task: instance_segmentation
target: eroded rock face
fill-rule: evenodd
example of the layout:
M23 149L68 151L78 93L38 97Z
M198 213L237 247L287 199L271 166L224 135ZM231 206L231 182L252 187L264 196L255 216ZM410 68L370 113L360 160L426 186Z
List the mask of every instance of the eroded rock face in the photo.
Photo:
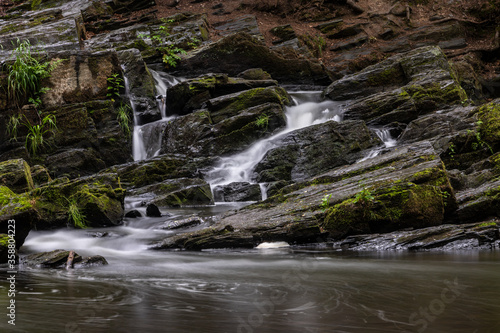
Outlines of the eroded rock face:
M24 265L28 266L32 266L44 268L64 268L67 266L68 258L70 254L70 251L58 249L53 251L37 253L31 254L22 258L20 262ZM74 253L73 266L69 268L78 268L94 266L100 266L108 264L107 260L103 257L99 255L88 257L83 257L76 253Z
M212 229L174 237L156 245L155 248L170 248L183 247L191 249L199 249L213 247L249 247L264 241L285 241L289 243L301 243L322 241L327 237L340 238L350 234L396 230L408 227L423 227L441 224L452 215L457 206L454 194L442 162L428 141L400 147L396 150L372 159L347 166L337 168L310 180L285 187L276 195L259 204L248 206L239 211L228 213L213 225Z
M423 47L406 53L393 56L384 61L366 68L358 73L347 76L333 83L325 90L324 94L334 100L343 100L354 99L345 115L346 119L362 119L372 125L385 125L395 121L408 123L421 115L434 111L440 107L451 104L457 104L467 100L467 96L457 80L456 74L439 47Z
M6 186L11 190L16 193L22 193L33 189L34 185L29 165L22 159L18 159L14 160L11 160L0 162L0 184Z

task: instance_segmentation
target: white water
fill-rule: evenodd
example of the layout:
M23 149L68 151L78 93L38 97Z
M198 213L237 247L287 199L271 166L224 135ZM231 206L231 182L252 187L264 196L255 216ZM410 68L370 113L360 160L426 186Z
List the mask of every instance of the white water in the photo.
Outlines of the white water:
M396 146L397 142L397 140L392 137L389 130L387 129L380 129L374 128L372 129L384 144L384 146L373 149L364 157L357 162L361 162L370 159L379 155L383 149L390 148Z
M345 102L327 101L320 101L321 92L294 92L290 93L297 105L286 108L287 125L284 130L268 138L263 139L255 143L245 151L232 156L222 158L218 165L208 172L205 177L205 180L210 183L212 187L220 185L226 185L235 182L245 182L254 183L254 168L262 159L269 150L277 147L277 139L292 131L331 120L341 121L344 109Z

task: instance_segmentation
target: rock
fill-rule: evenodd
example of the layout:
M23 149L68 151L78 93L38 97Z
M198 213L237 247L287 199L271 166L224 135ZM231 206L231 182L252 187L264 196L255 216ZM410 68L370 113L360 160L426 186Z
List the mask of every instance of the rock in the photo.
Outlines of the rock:
M283 188L280 193L258 204L248 206L238 211L228 212L209 229L172 237L156 244L153 248L177 248L196 249L230 247L248 247L267 241L284 241L290 244L317 242L329 237L340 238L353 233L386 232L403 229L410 227L419 228L441 224L451 217L457 206L453 192L441 160L428 142L421 142L412 145L400 146L398 149L365 161L334 169L315 178Z
M96 152L92 149L75 148L51 155L46 160L46 164L49 169L57 175L65 175L74 178L81 176L89 175L97 172L105 168L106 164L97 156Z
M130 211L126 213L125 213L124 217L129 218L135 218L142 217L142 214L137 210L132 210Z
M49 174L48 170L44 167L40 165L36 165L31 168L31 174L35 188L46 184L52 181L52 179Z
M6 234L1 234L0 232L0 264L2 264L9 263L9 260L13 260L10 263L17 263L18 261L18 257L17 250L15 247L15 240L14 240ZM11 245L10 249L11 251L9 253L9 240L12 245Z
M461 223L467 223L489 219L498 217L500 205L499 197L500 181L489 181L484 184L476 188L471 188L457 193L457 201L459 205L458 212L457 210L458 217Z
M20 262L24 265L45 268L65 268L68 258L70 251L58 249L50 252L46 252L31 254L22 258ZM76 253L74 253L74 260L73 258L74 267L77 268L95 266L106 265L108 264L105 258L99 255L85 258L82 257Z
M432 44L446 40L457 38L464 37L464 29L458 21L450 21L440 24L434 24L420 27L416 29L411 33L409 37L410 41L432 41Z
M276 86L278 82L271 80L249 80L237 78L231 78L224 74L206 74L196 78L184 81L170 88L166 98L166 103L167 113L173 115L183 115L188 114L195 110L203 108L210 99L255 88Z
M338 31L333 33L329 33L327 34L327 38L334 39L341 39L349 37L355 36L363 32L362 26L363 25L358 23L350 26L343 27Z
M226 37L216 42L189 53L183 58L172 73L178 76L190 76L199 75L208 72L218 73L222 72L227 74L233 76L247 69L254 68L261 68L270 74L276 80L283 84L311 84L322 85L329 84L331 80L328 74L319 62L302 59L284 59L247 33L238 33Z
M466 38L459 37L461 38L450 39L452 40L443 41L439 42L438 45L440 48L445 50L452 49L461 49L467 47L468 44L467 43L465 39Z
M214 197L215 201L220 202L234 202L257 201L261 201L262 196L259 184L252 184L244 182L237 182L235 183L231 183L227 185L221 185L213 187Z
M342 19L336 19L334 20L323 23L320 24L314 27L315 28L322 32L320 33L326 34L330 33L333 31L339 30L337 29L344 24Z
M69 211L76 210L84 216L83 222L86 226L97 227L116 225L121 223L123 216L123 211L125 190L121 188L116 174L100 174L95 176L78 178L71 181L58 182L57 180L42 187L37 188L30 193L30 196L37 198L33 206L40 215L40 219L36 223L36 228L40 230L45 229L51 229L65 226L76 223ZM83 227L81 226L75 225L75 227Z
M124 74L128 81L130 101L134 106L138 124L134 125L140 125L161 119L161 114L155 98L156 95L155 82L143 59L139 50L135 49L130 49L118 52L118 57L124 68Z
M116 52L110 51L95 53L91 53L87 51L66 51L53 54L50 59L53 61L60 61L47 80L47 86L51 88L49 91L42 95L42 101L46 107L56 107L65 104L69 104L89 101L91 99L105 99L108 92L108 83L107 78L114 74L123 72L121 70Z
M146 210L146 216L151 217L161 217L162 215L158 207L154 204L151 204L151 203L147 205Z
M26 193L20 194L16 194L7 187L3 186L0 186L0 234L5 234L9 235L9 229L11 232L14 225L15 233L15 246L18 250L23 244L25 239L28 235L30 230L34 227L39 218L38 212L35 208L34 199Z
M263 38L259 29L257 21L255 16L251 15L244 15L232 20L228 21L218 24L214 25L214 29L222 36L227 36L243 32L262 40Z
M344 100L357 98L351 105L345 114L345 119L362 119L373 125L382 125L397 121L407 123L415 119L422 114L430 112L449 104L458 104L467 99L467 95L456 80L456 74L439 48L435 47L423 47L404 54L391 57L381 63L368 67L356 74L347 76L331 84L323 93L334 100Z
M0 162L0 185L6 186L11 190L16 193L22 193L26 191L32 190L34 187L30 166L22 159L14 159L16 160L11 160Z
M368 41L368 36L364 34L351 38L349 38L345 41L334 44L330 49L332 51L345 51L362 45Z
M153 198L149 203L162 207L200 206L213 204L213 199L209 184L201 179L193 178L178 178L176 179L166 180L160 183L143 187L132 191L133 194L138 195L151 193L155 195L154 200Z
M400 231L383 234L357 235L348 237L344 240L334 244L343 250L356 251L386 251L395 250L420 251L437 250L442 251L486 249L490 250L494 248L495 241L499 239L499 232L497 223L493 222L484 222L475 224L455 225L450 224L425 228L409 231Z
M275 36L279 38L279 40L274 42L273 43L273 44L277 44L290 40L297 38L297 36L295 32L290 24L279 26L278 26L271 29L270 32Z
M404 5L400 2L396 2L392 8L390 10L390 14L397 16L405 17L407 14L407 6Z
M261 182L286 181L291 180L295 181L305 179L339 166L352 163L363 157L363 151L371 147L381 144L380 140L370 132L362 121L347 121L339 123L334 121L329 121L322 124L310 126L290 133L278 139L275 143L277 147L267 152L263 159L256 165L255 170L258 175L256 181Z
M174 222L169 222L165 223L165 225L161 227L161 229L170 230L174 230L183 228L187 228L198 225L204 223L203 219L197 216L193 216L184 219L178 220L172 221Z
M285 126L284 103L288 103L287 93L281 88L257 88L217 101L211 100L209 108L214 111L201 110L191 114L177 118L168 123L165 129L160 152L168 154L179 153L194 157L213 156L219 156L240 151L247 147L256 140L268 135L277 129ZM254 103L264 103L253 107ZM281 104L273 103L278 100Z
M272 78L270 74L259 68L254 68L243 71L236 76L238 77L247 80L272 80Z

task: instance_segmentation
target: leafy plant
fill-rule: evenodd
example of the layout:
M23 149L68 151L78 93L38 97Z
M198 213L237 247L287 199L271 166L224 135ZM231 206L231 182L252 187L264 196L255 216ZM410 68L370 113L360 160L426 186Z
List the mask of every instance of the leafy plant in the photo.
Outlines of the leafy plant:
M181 58L178 54L184 54L187 52L186 51L180 48L170 44L169 44L158 49L163 53L162 60L163 62L169 66L174 67L176 67L177 63Z
M330 195L325 195L322 199L322 201L320 205L320 207L324 213L329 207L329 202L332 196L332 194L328 194Z
M41 95L46 92L49 88L41 88L41 81L45 78L50 77L50 73L55 69L61 60L50 62L43 62L39 60L43 57L38 51L34 52L32 46L28 40L21 41L17 38L17 42L12 44L17 45L13 52L15 59L12 65L8 65L9 73L7 79L7 84L8 96L19 106L25 103L27 100L34 103L38 108L41 104Z
M472 142L471 146L473 150L477 150L479 148L487 148L490 150L491 154L494 154L494 152L490 145L487 143L482 139L480 131L476 130L472 130L468 129L467 132L470 135L474 136L476 142ZM480 126L484 123L480 120L476 122L476 125L480 127Z
M117 120L122 130L126 136L129 136L131 132L129 124L130 124L130 106L125 104L121 104L117 109Z
M356 203L360 202L365 204L371 202L375 199L369 188L363 186L362 190L356 194L356 195L353 202Z
M69 205L68 206L68 222L72 222L75 227L82 229L84 229L88 227L87 225L86 216L82 213L75 200L76 199L69 200L67 199Z
M14 115L9 118L9 121L7 125L7 130L11 139L9 140L13 141L17 141L18 128L21 123L21 117L18 115Z
M114 98L116 97L120 98L120 90L124 88L124 80L119 76L121 75L117 73L113 73L110 77L107 78L108 85L107 89L108 89L107 97L109 97L114 103Z
M54 115L46 115L41 121L40 123L32 126L26 118L25 126L28 128L28 134L26 137L25 146L31 153L34 157L38 152L38 150L46 144L46 139L47 134L51 133L53 134L57 129L56 123L56 119Z
M267 129L269 121L269 116L265 114L264 114L260 116L259 116L256 121L255 123L257 127L264 128L266 128Z

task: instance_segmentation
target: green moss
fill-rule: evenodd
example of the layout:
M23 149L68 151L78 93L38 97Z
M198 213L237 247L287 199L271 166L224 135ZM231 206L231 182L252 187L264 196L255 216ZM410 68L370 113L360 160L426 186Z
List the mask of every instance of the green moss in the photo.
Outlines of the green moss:
M8 242L10 238L7 234L0 234L0 249L1 247L6 248L8 248L9 242Z
M494 226L497 226L497 223L495 222L484 222L482 223L481 223L474 227L474 229L479 228Z
M477 110L477 114L480 121L479 124L479 132L483 140L492 145L496 147L500 141L500 104L493 102L482 106Z
M0 216L5 215L12 215L24 211L33 207L33 199L30 195L26 194L16 194L9 189L8 187L4 186L0 186Z
M403 90L410 95L413 100L417 103L422 103L427 101L431 101L438 104L455 104L465 102L467 99L467 95L461 86L457 83L453 84L449 84L444 87L442 87L437 83L428 86L412 85L408 87L404 87Z
M399 82L399 80L402 76L402 74L401 70L395 67L389 67L383 71L369 76L367 81L370 86L381 86L396 82Z

